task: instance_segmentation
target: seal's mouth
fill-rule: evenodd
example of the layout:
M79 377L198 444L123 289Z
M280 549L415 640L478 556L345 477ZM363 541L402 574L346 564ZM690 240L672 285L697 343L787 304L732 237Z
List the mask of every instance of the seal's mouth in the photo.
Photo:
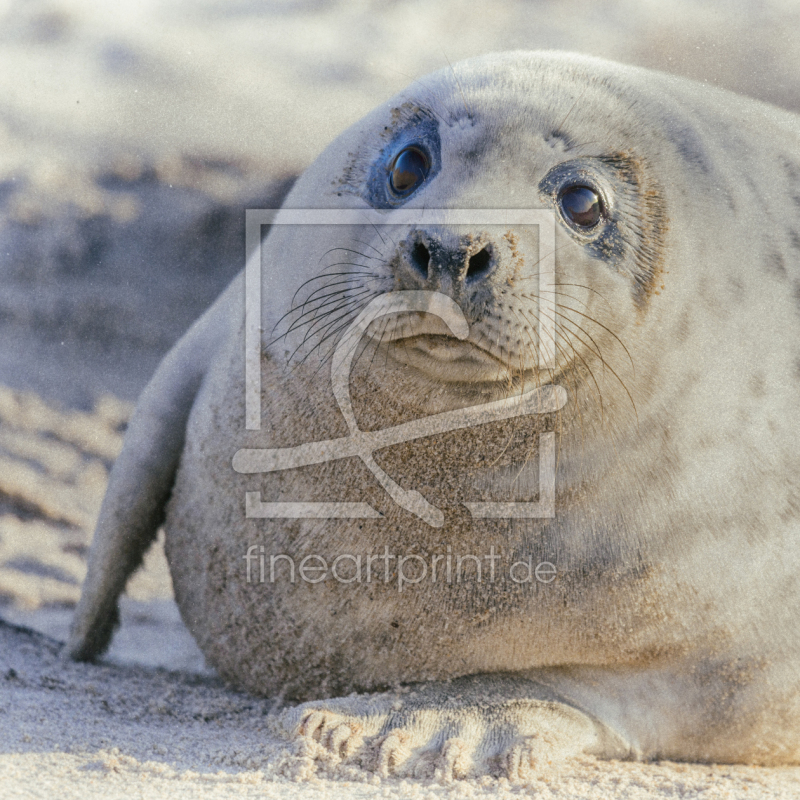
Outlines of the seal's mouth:
M407 367L412 367L429 378L438 382L455 383L480 383L509 382L509 359L496 354L483 342L475 341L472 336L462 340L451 335L443 321L432 315L413 313L398 314L388 324L375 322L367 329L367 336L376 344L385 349L389 358Z
M387 344L387 354L393 361L416 370L427 378L439 383L480 383L508 381L508 370L500 361L484 350L469 342L443 336L428 336L424 335L397 339Z
M497 362L498 360L490 353L469 341L459 340L453 337L432 335L419 335L394 340L394 343L407 348L415 348L422 355L436 361L453 364L461 362L476 363Z
M519 365L510 364L508 358L504 359L471 340L459 340L453 337L433 335L420 335L395 339L388 344L387 355L396 362L413 368L438 383L481 384L501 384L506 387L510 380L533 379L537 370L529 367L520 370Z

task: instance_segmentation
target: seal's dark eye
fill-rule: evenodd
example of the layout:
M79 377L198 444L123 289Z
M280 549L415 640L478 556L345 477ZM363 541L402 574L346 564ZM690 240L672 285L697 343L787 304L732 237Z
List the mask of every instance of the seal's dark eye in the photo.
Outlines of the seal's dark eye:
M426 152L415 146L409 146L401 151L395 158L390 169L389 181L392 189L397 195L408 195L422 184L430 171L430 162Z
M561 212L568 221L579 228L587 230L595 226L600 220L603 214L602 202L598 194L587 186L574 185L565 188L559 195L558 201Z

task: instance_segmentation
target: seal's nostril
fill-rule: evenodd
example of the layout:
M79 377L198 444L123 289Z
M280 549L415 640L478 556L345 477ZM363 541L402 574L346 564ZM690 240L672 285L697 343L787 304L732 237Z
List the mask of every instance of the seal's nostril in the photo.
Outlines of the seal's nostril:
M413 266L426 278L428 277L430 258L430 253L426 246L421 242L418 242L411 251L411 257L410 259Z
M466 275L468 280L475 280L480 278L489 272L491 265L491 254L487 248L484 248L470 258Z

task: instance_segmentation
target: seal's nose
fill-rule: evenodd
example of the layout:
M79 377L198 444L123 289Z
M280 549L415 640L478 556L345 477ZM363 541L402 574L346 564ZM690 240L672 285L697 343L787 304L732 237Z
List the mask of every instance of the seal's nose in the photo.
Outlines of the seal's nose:
M491 243L473 236L451 236L419 230L411 233L405 243L403 261L410 280L400 282L412 284L414 288L426 288L431 290L458 294L464 289L483 282L493 272L495 265L494 251Z

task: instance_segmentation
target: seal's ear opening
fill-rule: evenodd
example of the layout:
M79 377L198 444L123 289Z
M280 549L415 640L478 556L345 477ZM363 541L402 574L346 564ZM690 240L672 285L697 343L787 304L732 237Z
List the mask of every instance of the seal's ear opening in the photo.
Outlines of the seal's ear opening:
M162 522L184 445L186 426L194 401L225 324L236 312L236 302L241 298L241 275L217 301L189 330L166 356L140 398L128 429L122 451L113 467L90 550L88 569L64 654L75 660L88 661L102 654L108 646L119 618L117 602L129 578L140 565Z

